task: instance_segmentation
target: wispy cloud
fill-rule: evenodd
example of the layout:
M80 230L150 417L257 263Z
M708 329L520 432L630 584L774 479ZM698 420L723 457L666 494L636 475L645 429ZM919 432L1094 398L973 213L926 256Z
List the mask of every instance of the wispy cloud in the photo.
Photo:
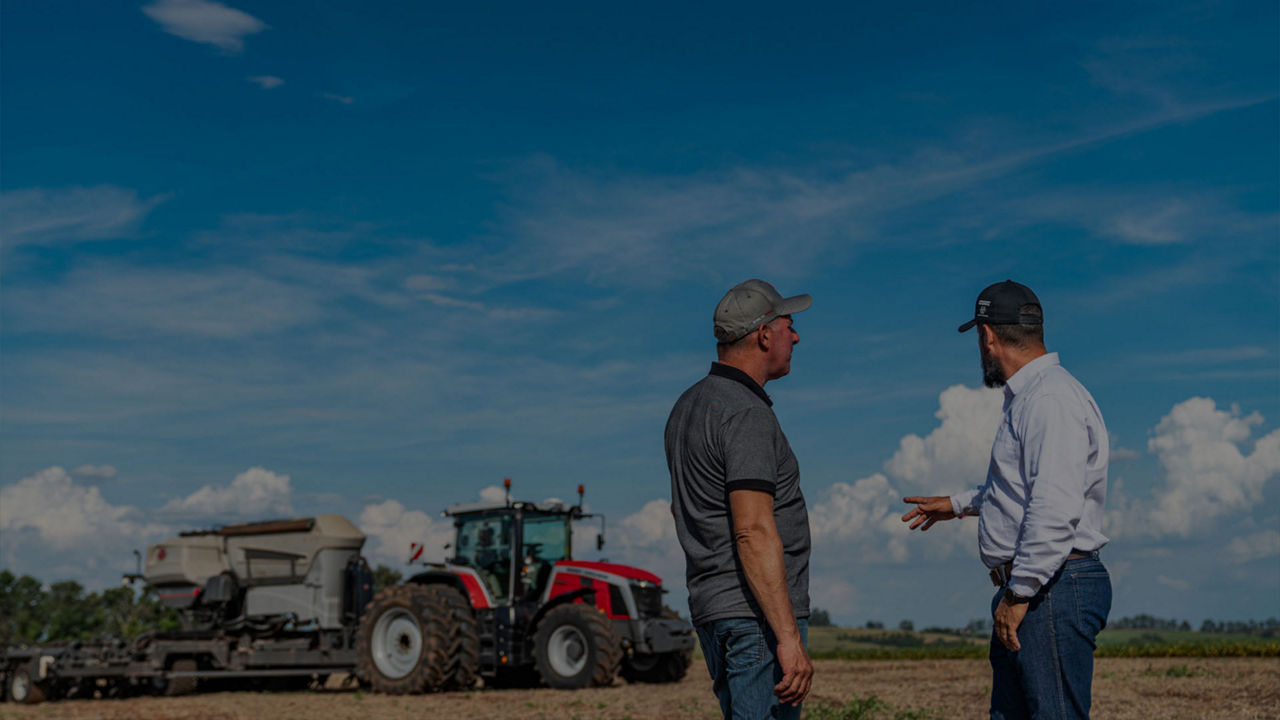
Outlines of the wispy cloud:
M1199 348L1187 350L1161 353L1143 353L1132 356L1132 362L1139 365L1156 366L1220 365L1266 359L1273 353L1265 347L1254 345L1239 345L1227 347Z
M250 270L227 268L201 271L137 268L107 264L70 273L58 286L14 288L5 300L21 311L17 326L31 330L39 328L111 337L132 337L152 333L176 336L227 338L266 334L313 321L321 315L319 294L315 289L283 282Z
M258 85L265 90L269 90L283 85L285 81L281 77L266 75L261 76L253 76L245 78L247 81Z
M228 53L237 53L243 49L244 38L267 29L266 23L244 12L210 0L159 0L142 8L142 12L161 25L165 32L192 41L217 47Z
M127 237L134 233L141 222L167 196L158 196L141 200L136 191L111 185L56 189L33 188L0 193L0 237L5 247L11 248L26 245L50 245Z
M354 103L355 99L351 96L347 96L329 92L321 94L323 98L345 105L350 105Z

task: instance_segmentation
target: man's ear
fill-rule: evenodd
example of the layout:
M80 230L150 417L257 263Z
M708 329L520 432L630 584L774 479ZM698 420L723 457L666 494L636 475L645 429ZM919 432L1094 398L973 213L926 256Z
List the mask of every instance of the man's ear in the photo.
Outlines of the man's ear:
M997 352L1001 345L998 337L987 325L980 324L975 328L979 331L980 343L985 348L991 353Z
M756 341L759 348L763 351L767 352L771 345L772 338L770 337L771 329L768 323L763 323L753 332L757 333Z

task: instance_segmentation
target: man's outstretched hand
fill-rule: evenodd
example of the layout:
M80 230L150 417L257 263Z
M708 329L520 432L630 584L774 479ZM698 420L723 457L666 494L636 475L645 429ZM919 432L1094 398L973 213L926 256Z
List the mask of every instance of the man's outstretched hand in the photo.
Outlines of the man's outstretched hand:
M903 502L916 505L902 517L902 522L911 522L909 529L913 530L920 526L921 531L926 531L937 522L957 518L949 496L932 496L930 497L904 497Z

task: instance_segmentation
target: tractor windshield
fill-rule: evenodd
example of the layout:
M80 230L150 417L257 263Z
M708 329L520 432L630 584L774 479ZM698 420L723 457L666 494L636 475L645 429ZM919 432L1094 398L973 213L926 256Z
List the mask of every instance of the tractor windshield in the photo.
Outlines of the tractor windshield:
M522 534L523 562L521 571L522 597L526 600L537 600L543 593L555 562L571 557L569 545L570 537L566 516L562 514L543 516L529 514L524 516Z

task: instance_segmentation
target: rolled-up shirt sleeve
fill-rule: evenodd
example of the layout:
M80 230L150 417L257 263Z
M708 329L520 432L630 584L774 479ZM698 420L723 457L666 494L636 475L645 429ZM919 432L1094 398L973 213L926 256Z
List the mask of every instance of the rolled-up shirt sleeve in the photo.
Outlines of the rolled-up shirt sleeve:
M1026 425L1022 433L1022 472L1027 488L1026 508L1018 538L1009 587L1020 597L1034 596L1062 565L1073 546L1076 526L1083 515L1089 441L1085 418L1078 415L1078 405L1056 395L1037 397L1025 415Z
M984 487L975 488L950 496L953 511L957 517L963 517L975 515L979 513L981 508L981 501Z

